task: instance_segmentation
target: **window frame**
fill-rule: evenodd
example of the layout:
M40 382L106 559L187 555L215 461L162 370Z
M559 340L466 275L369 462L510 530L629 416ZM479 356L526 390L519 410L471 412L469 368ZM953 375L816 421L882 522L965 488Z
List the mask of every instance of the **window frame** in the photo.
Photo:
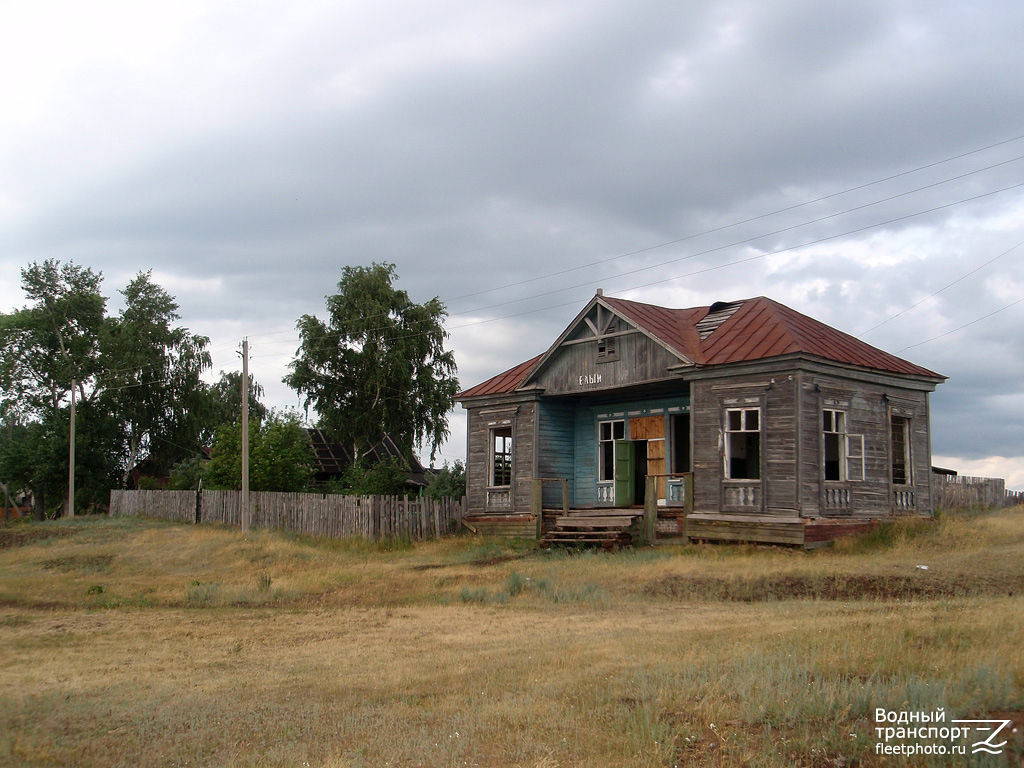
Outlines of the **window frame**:
M598 483L605 483L614 482L615 476L615 441L625 439L625 419L608 419L598 421ZM607 425L608 429L608 438L604 434L604 429ZM610 451L610 461L606 453ZM616 429L617 425L621 429Z
M512 425L493 426L489 430L489 453L488 488L511 488L512 480L514 473L514 447L515 443L514 432ZM497 459L503 456L501 478L498 474ZM499 483L498 480L504 479L507 473L508 483ZM502 450L498 450L498 439L502 439Z
M849 480L849 469L847 465L849 454L849 439L847 430L848 422L848 415L846 411L838 408L822 408L822 469L825 482L845 482ZM834 445L835 458L833 462L829 462L830 446L831 441ZM834 464L837 476L829 477L830 464Z
M761 406L739 406L724 408L724 479L734 481L761 481L762 435L763 415ZM744 453L749 454L743 458L748 471L742 476L734 476L734 455L739 444L743 446ZM751 414L755 414L755 426L751 426ZM751 462L751 446L755 447L753 460ZM734 420L734 415L738 416L738 421ZM752 440L751 436L756 436L756 440Z
M597 353L596 358L598 363L611 362L619 360L618 336L599 336L597 342Z
M893 485L906 486L913 486L912 441L912 418L902 414L890 413L890 456L891 478ZM897 462L898 442L902 444L902 465ZM898 479L898 469L902 466L902 478ZM900 441L896 440L899 435Z

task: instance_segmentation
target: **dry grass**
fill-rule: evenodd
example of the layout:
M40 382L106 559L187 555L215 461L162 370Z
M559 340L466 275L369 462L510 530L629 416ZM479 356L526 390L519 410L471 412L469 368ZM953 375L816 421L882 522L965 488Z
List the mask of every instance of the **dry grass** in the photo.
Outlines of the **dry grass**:
M244 538L233 530L124 520L83 520L41 527L47 538L22 537L0 555L0 764L16 766L212 765L263 766L647 766L678 765L755 766L928 765L875 755L874 709L946 709L949 717L1007 714L1021 727L1024 709L1024 600L1018 586L1024 571L1024 512L1014 510L896 527L829 551L809 553L769 547L662 547L613 555L548 553L468 537L386 549L359 542L324 542L259 532ZM1024 751L1018 731L1006 754L991 765L1016 765Z

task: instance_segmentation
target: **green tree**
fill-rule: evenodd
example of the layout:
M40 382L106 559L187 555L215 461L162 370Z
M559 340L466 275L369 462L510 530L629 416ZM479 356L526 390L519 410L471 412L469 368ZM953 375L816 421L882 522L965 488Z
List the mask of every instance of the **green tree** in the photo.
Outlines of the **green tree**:
M106 300L100 293L101 274L72 263L61 265L57 260L47 260L41 264L33 263L22 271L22 289L33 305L0 316L0 387L4 400L5 413L17 412L19 416L38 416L56 413L66 402L74 381L80 401L86 401L93 393L94 377L100 366L99 337L104 318Z
M426 489L425 493L430 497L437 500L448 497L455 498L462 498L466 491L466 483L465 466L461 461L457 460L450 466L446 460L440 470L435 472Z
M449 434L448 419L458 388L454 355L443 347L448 335L442 324L448 312L437 297L419 305L392 284L397 277L394 264L373 264L369 267L344 267L337 294L327 297L328 321L307 314L298 321L300 347L285 382L304 397L305 408L314 407L321 427L339 439L350 441L358 455L387 433L405 453L411 453L414 445L430 445L432 455Z
M353 463L344 472L339 481L333 481L330 492L361 496L376 495L399 496L409 492L408 486L409 470L399 459L393 458L374 463L368 467Z
M101 346L104 371L100 378L110 410L117 418L123 432L124 447L121 459L121 486L127 487L130 474L141 458L149 456L154 471L166 471L184 456L196 454L201 448L200 435L208 414L208 387L199 377L211 364L208 338L190 333L187 328L173 325L180 318L176 301L164 289L152 282L150 272L141 272L121 291L126 303L119 316L108 321Z
M46 499L61 498L60 488L66 488L68 465L68 404L73 386L83 414L87 413L97 393L97 374L100 369L100 338L105 312L105 299L100 292L101 274L72 263L62 264L56 260L48 260L32 264L22 270L22 289L32 305L0 316L0 411L5 423L25 426L24 443L9 445L9 460L12 466L32 462L30 469L21 471L22 481L35 493L38 517L47 506ZM76 466L76 485L81 468Z
M307 432L294 414L271 411L261 424L250 419L249 430L249 486L252 491L298 492L308 490L314 473L315 459ZM226 489L237 490L241 488L241 424L238 421L218 426L211 451L211 459L203 471L204 484L212 489Z
M242 394L241 389L242 375L240 371L221 372L219 380L210 387L209 395L211 403L209 411L209 424L218 425L237 422L241 417ZM267 408L260 402L265 390L249 373L249 418L259 423L267 416Z

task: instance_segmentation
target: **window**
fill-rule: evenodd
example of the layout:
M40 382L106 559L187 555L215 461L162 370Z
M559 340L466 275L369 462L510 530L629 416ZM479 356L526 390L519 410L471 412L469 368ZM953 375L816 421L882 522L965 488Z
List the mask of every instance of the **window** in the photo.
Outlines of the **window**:
M670 426L672 441L672 473L678 473L692 472L690 436L690 413L683 414L673 414L670 419Z
M599 481L613 481L615 465L614 458L614 441L624 439L624 420L599 422Z
M508 427L492 429L491 448L492 454L490 486L495 487L506 487L511 485L512 474L513 444L512 428Z
M758 408L745 408L726 410L726 479L760 479L760 412Z
M611 361L618 360L617 345L617 337L606 337L598 339L598 344L597 359L599 362L604 361Z
M823 413L824 453L823 455L825 481L844 481L848 479L846 469L846 413L842 411L825 409Z
M892 469L892 482L897 485L908 485L912 483L911 473L910 450L910 419L903 416L891 415L891 447Z

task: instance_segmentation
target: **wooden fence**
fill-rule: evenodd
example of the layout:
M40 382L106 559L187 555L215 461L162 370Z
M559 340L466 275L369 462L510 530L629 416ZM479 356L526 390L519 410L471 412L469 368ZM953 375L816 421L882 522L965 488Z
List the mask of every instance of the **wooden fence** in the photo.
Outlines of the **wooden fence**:
M260 493L250 493L251 521L252 528L282 529L304 534L334 538L360 537L375 541L402 538L425 541L459 531L465 510L464 499L442 499L378 496L355 496L291 493ZM137 491L111 490L110 515L144 516L176 521L241 525L241 493L237 491Z
M986 507L1006 507L1024 503L1024 492L1006 491L1004 479L934 474L933 479L933 489L936 509L955 509L975 506Z

